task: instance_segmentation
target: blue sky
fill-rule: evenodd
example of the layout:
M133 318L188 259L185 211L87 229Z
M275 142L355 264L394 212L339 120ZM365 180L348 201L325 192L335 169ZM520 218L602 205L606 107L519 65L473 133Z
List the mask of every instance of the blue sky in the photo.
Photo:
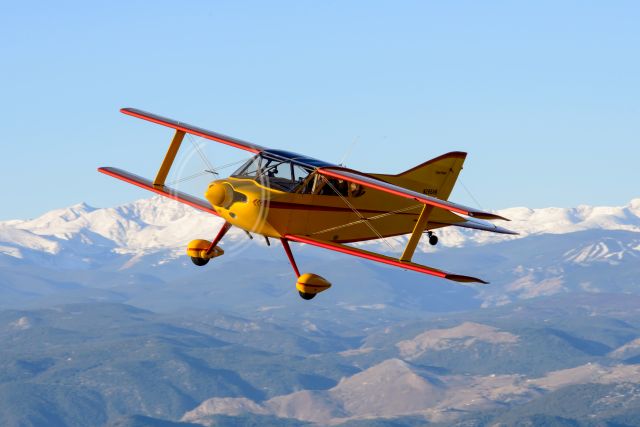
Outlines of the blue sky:
M0 219L32 217L46 211L84 201L95 206L109 206L146 196L143 192L95 172L96 166L117 166L150 177L154 175L172 132L118 113L119 107L134 106L261 144L296 151L338 163L353 144L347 165L365 171L394 173L453 149L470 152L461 180L484 208L564 206L583 204L623 204L640 195L640 3L636 1L535 1L379 2L375 1L207 2L22 2L4 5L0 16L2 149L0 168L5 184ZM215 165L246 157L245 153L207 143L207 155ZM183 175L203 169L188 144L178 165ZM461 187L454 192L451 200L477 205ZM187 187L199 194L207 179Z

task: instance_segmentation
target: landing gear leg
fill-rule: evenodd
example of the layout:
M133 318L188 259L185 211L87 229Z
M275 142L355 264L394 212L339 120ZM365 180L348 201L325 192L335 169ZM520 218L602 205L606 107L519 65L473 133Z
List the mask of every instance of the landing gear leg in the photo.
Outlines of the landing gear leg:
M281 238L281 242L289 260L292 267L296 275L296 277L300 277L300 273L296 263L289 245L288 240Z
M211 243L208 249L207 250L207 254L210 254L225 235L230 228L231 228L231 224L229 222L225 222L215 238Z
M427 233L429 240L430 245L434 246L437 245L438 241L438 237L431 231L428 231Z
M281 238L281 242L297 278L300 278L300 273L295 260L292 253L288 240ZM309 293L298 290L300 297L306 300L312 300L316 295L316 293Z

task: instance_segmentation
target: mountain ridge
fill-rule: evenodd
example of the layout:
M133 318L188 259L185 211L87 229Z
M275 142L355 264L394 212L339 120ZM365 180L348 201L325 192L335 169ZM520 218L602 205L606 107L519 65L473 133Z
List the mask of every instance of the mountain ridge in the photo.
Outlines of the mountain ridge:
M0 253L18 258L22 256L25 248L55 255L75 241L79 244L103 245L116 252L133 254L153 250L183 250L189 240L214 234L222 220L173 201L157 196L107 208L95 208L83 203L47 212L35 219L0 221ZM640 198L634 198L627 205L616 207L583 205L573 208L548 208L534 209L519 207L500 210L496 212L512 220L506 225L521 234L517 236L507 236L450 227L436 231L443 247L462 247L472 245L483 245L544 234L563 234L593 229L630 231L640 233ZM226 240L236 241L244 239L244 232L233 228ZM406 241L406 237L387 238L394 248L401 248ZM430 252L435 249L424 242L419 247L424 252ZM382 242L369 242L362 245L376 246Z
M222 243L226 255L203 267L194 267L185 255L185 247L191 239L209 237L217 232L222 220L168 199L154 197L111 208L95 208L82 204L49 212L35 219L0 222L0 280L0 307L7 307L93 300L125 302L160 311L183 307L209 307L213 304L230 305L248 310L269 310L273 315L302 308L292 289L293 273L277 240L269 249L263 239L250 240L242 230L233 227ZM490 281L490 286L465 286L304 245L295 245L293 249L300 268L324 275L335 284L331 291L334 306L324 306L322 297L314 301L314 306L335 310L377 311L382 314L421 311L464 310L481 306L495 306L519 300L577 291L638 293L640 246L640 198L622 207L584 207L560 210L553 208L538 210L514 208L514 228L522 232L521 236L506 236L452 227L437 231L441 242L436 248L423 241L415 255L417 262L462 274L472 274ZM388 239L394 248L393 252L382 241L362 242L362 247L399 257L407 236ZM238 267L242 265L260 265L260 275L254 269ZM526 230L535 228L542 223L536 234Z

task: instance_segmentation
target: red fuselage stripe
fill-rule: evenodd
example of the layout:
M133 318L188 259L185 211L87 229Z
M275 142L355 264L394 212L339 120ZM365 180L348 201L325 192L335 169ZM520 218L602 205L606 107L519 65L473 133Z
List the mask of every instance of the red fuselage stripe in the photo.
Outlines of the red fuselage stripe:
M316 205L294 203L274 201L269 201L268 204L269 208L293 210L318 211L324 211L347 212L353 213L352 209L348 207L339 207ZM357 208L358 212L362 213L383 214L390 212L387 210L378 210ZM393 215L405 215L418 216L420 213L398 212ZM415 209L420 209L422 205L416 205Z

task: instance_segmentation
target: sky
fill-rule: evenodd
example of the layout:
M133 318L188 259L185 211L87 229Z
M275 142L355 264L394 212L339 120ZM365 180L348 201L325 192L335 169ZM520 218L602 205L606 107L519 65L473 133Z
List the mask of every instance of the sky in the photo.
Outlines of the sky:
M172 135L171 130L120 114L120 107L136 107L270 147L290 150L367 172L396 173L451 150L469 152L461 180L450 200L487 209L526 206L624 205L640 195L640 6L636 1L302 1L6 2L0 15L0 118L2 126L0 173L4 181L0 220L34 217L52 209L84 202L97 207L115 206L149 194L96 172L98 166L115 166L153 178ZM245 159L247 153L197 139L184 144L172 180L187 176L204 168L192 145L200 144L214 166ZM201 196L209 177L202 177L180 187Z

